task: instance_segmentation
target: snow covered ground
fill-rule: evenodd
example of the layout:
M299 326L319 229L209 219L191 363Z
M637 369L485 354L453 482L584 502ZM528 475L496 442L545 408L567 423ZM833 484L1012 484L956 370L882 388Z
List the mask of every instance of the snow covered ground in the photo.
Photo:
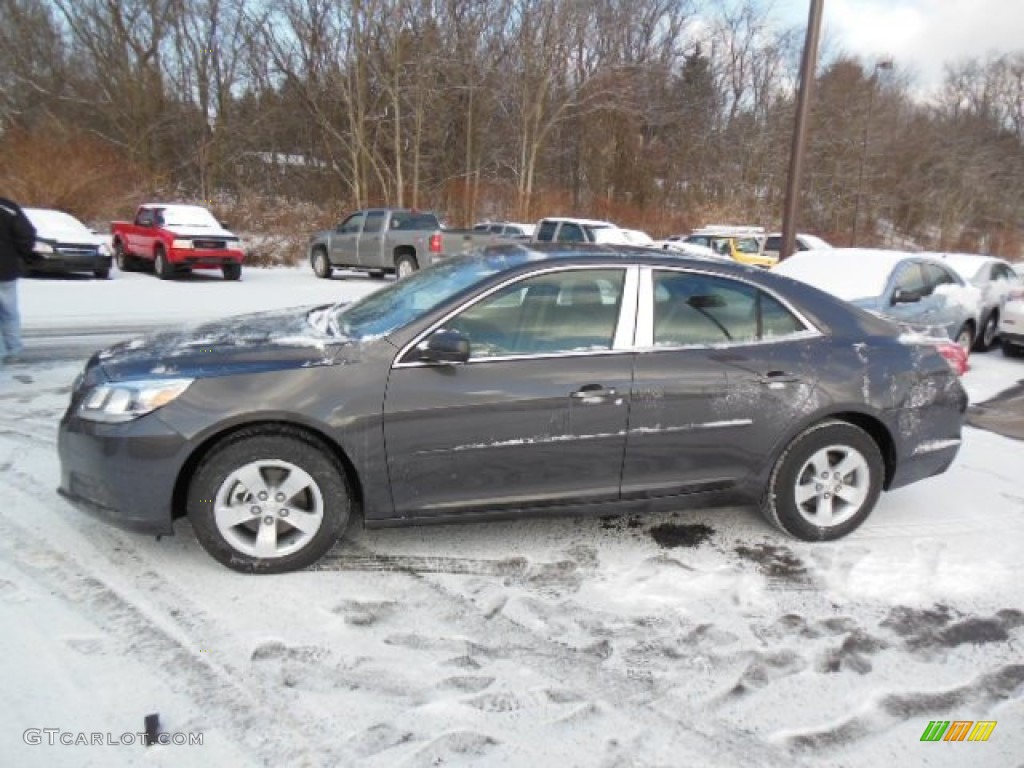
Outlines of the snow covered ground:
M167 284L147 275L118 275L113 281L25 280L20 288L30 350L28 364L0 371L0 562L0 764L15 766L432 766L436 765L581 766L1021 766L1024 759L1024 490L1021 486L1022 443L969 427L955 467L937 478L883 496L873 517L856 534L836 544L807 544L785 539L745 507L633 518L540 520L351 533L314 571L275 577L242 576L221 567L202 551L185 522L163 541L122 533L80 514L57 496L56 426L94 328L105 340L151 324L356 297L381 285L367 278L321 281L304 270L248 270L239 285L201 277ZM202 746L83 745L25 744L27 729L59 729L69 741L99 733L104 742L140 731L149 713L157 713L166 733L202 733ZM1024 364L992 353L974 356L965 383L976 402L1024 379ZM929 720L994 720L999 723L986 743L921 743ZM50 354L76 328L81 339Z

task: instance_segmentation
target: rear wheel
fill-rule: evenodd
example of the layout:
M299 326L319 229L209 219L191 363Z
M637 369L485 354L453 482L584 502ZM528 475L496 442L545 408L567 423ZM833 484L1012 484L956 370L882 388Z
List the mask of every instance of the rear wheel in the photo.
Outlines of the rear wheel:
M222 265L222 273L225 280L230 281L237 281L241 279L242 268L240 264L236 263L231 263Z
M239 572L280 573L304 568L322 557L343 533L350 516L351 500L343 469L325 447L307 434L289 430L272 432L258 428L240 431L216 447L199 467L189 488L187 511L200 544L219 562Z
M113 245L115 261L118 269L123 272L136 271L136 264L134 258L126 252L122 243L118 240Z
M415 256L410 254L403 254L395 257L395 268L398 279L402 279L414 273L419 268Z
M162 280L166 280L171 278L173 274L173 267L170 265L163 247L158 245L155 249L154 256L154 271L157 277Z
M327 279L332 276L333 270L327 255L326 249L318 247L313 252L311 257L312 267L317 277Z
M998 309L994 309L989 315L983 324L981 332L975 342L974 346L975 350L983 352L988 350L994 345L998 332L998 326L999 316Z
M884 464L879 448L870 435L858 427L845 422L830 420L810 427L795 438L779 458L771 474L768 487L761 503L762 512L769 521L788 534L806 541L835 540L857 529L869 515L877 502L884 476Z

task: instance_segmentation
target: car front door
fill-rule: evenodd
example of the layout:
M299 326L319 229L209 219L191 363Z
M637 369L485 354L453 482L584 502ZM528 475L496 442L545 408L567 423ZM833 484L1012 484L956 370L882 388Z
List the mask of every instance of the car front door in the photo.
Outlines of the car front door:
M417 348L428 333L400 354L390 374L384 406L384 431L395 512L398 517L434 516L614 500L618 498L628 415L633 359L631 348L636 299L636 268L581 269L547 267L530 276L519 278L461 309L432 331L455 330L469 339L472 354L465 365L440 365L417 362Z
M382 262L382 245L383 229L388 217L386 211L368 211L358 241L358 264L363 267L370 268L380 268L384 266Z
M667 496L728 489L759 466L798 415L815 388L817 377L810 362L820 358L817 349L825 343L820 333L780 301L754 285L739 280L683 270L661 269L642 271L637 333L637 350L622 487L622 499Z
M938 321L935 315L935 300L931 293L921 262L909 261L897 266L894 272L890 287L887 291L884 303L885 307L885 314L898 321L919 327L937 325Z
M358 261L357 243L365 217L364 212L356 212L339 224L330 240L330 251L329 258L332 264L339 265L356 265Z

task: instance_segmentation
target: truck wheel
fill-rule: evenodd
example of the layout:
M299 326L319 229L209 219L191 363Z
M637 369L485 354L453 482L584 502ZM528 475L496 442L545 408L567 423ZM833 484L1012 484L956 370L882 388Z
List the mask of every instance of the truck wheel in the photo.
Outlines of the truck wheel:
M403 254L396 257L395 262L395 268L398 279L402 279L414 273L419 268L415 256L408 254Z
M242 270L241 264L235 263L231 263L222 265L222 273L225 280L230 281L240 281Z
M313 270L318 278L328 279L332 276L333 270L327 255L326 249L317 247L313 252L311 259Z
M171 278L173 274L173 269L168 261L164 250L162 246L157 246L155 250L154 263L154 271L157 277L162 280L166 280Z
M200 545L219 562L234 570L252 573L280 573L304 568L317 560L333 546L348 524L351 508L351 496L343 469L322 443L301 432L257 427L236 433L214 448L195 473L188 491L187 512Z
M123 272L135 271L137 267L134 258L126 252L122 243L119 240L115 242L113 247L114 251L115 261L119 270Z

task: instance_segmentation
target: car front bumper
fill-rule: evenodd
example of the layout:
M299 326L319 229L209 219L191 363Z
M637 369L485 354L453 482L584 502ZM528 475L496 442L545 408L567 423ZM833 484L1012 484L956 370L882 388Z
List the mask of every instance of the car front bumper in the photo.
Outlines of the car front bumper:
M91 272L103 269L110 269L112 260L110 256L82 254L68 254L56 252L52 254L40 254L34 253L23 262L26 270L41 272Z
M185 454L185 439L152 415L121 424L96 424L69 414L62 420L58 434L58 452L60 463L60 484L58 492L82 510L122 529L159 535L173 534L172 502L175 482Z
M168 254L168 260L173 266L200 269L215 269L234 264L241 265L245 259L245 254L242 250L194 249L186 249L180 248L170 250Z

